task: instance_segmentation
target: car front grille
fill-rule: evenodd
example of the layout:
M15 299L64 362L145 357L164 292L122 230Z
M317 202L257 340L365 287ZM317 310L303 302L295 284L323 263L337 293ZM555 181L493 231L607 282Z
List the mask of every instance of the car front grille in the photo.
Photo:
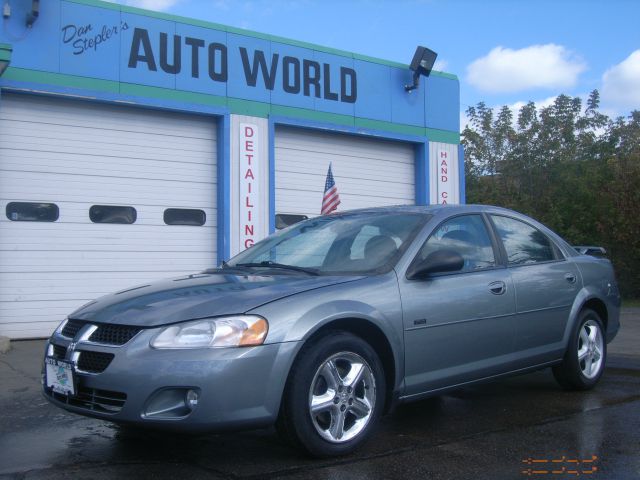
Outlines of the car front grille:
M141 328L127 325L99 324L92 324L98 327L89 337L88 341L101 344L117 346L122 346L132 339L135 335L141 331ZM60 334L70 339L74 339L85 324L91 324L91 322L76 320L68 320Z
M52 391L54 390L45 387L45 394L64 404L97 412L114 414L121 411L126 401L127 397L126 393L112 391L95 389L79 386L75 396L70 396L65 395Z
M108 353L88 351L81 351L77 363L78 370L90 373L102 373L109 365L114 358L114 354Z
M75 320L68 320L61 332L61 334L65 337L72 339L76 336L79 331L86 322Z
M53 345L53 356L57 359L59 359L64 360L67 352L67 348L63 346L57 345Z
M89 341L103 344L119 346L125 344L135 336L141 329L137 327L118 325L107 324L103 325L99 325L97 330L89 337Z

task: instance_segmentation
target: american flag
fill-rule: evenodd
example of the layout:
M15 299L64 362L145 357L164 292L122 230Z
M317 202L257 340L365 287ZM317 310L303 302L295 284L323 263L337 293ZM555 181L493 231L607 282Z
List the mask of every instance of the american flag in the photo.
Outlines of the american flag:
M334 179L332 171L331 163L330 163L326 178L325 185L323 200L322 201L321 214L324 215L328 214L337 209L338 205L341 203L337 189Z

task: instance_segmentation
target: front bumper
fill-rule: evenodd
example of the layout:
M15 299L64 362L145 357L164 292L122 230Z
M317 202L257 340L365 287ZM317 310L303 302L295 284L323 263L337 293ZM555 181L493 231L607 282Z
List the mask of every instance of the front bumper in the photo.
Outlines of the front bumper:
M110 353L114 355L113 359L101 374L76 373L77 382L76 397L64 397L49 390L43 377L44 396L52 403L71 412L115 422L168 428L187 431L217 431L267 426L275 422L288 373L300 343L290 342L243 348L192 349L158 350L150 348L149 341L160 329L141 330L128 344L119 347L80 342L73 346L76 351ZM198 392L198 403L187 412L178 410L160 417L149 415L151 399L157 399L158 392L190 390ZM48 343L67 348L72 344L70 340L55 333ZM99 408L101 402L110 403L109 409Z

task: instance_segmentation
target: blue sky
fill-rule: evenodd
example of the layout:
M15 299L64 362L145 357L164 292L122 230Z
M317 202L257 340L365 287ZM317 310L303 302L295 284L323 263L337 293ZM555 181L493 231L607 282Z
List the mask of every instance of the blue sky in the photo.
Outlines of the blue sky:
M482 100L491 106L511 105L516 108L529 99L547 105L560 93L584 97L595 88L601 90L603 111L611 115L627 115L631 110L640 109L640 0L555 0L485 0L481 1L443 0L116 0L122 3L277 35L408 64L417 45L427 46L438 53L437 67L460 77L462 111Z

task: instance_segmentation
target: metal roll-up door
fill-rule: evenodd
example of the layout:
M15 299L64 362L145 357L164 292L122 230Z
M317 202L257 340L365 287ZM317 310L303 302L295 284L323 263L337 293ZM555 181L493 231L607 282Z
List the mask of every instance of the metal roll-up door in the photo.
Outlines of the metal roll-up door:
M276 213L304 215L310 217L319 215L328 167L330 162L341 201L338 211L369 207L415 203L415 147L408 143L358 136L287 127L277 127L275 138L275 195Z
M41 337L49 334L66 315L93 298L131 286L159 279L199 271L216 263L216 122L210 117L59 98L2 93L0 106L0 334L15 338ZM94 223L90 217L91 206L101 206L92 211L93 219L100 222L110 219L115 206L134 207L135 223ZM19 221L25 207L26 219L34 204L50 205L40 212L45 220L55 205L60 213L55 221ZM174 209L165 217L166 209Z

